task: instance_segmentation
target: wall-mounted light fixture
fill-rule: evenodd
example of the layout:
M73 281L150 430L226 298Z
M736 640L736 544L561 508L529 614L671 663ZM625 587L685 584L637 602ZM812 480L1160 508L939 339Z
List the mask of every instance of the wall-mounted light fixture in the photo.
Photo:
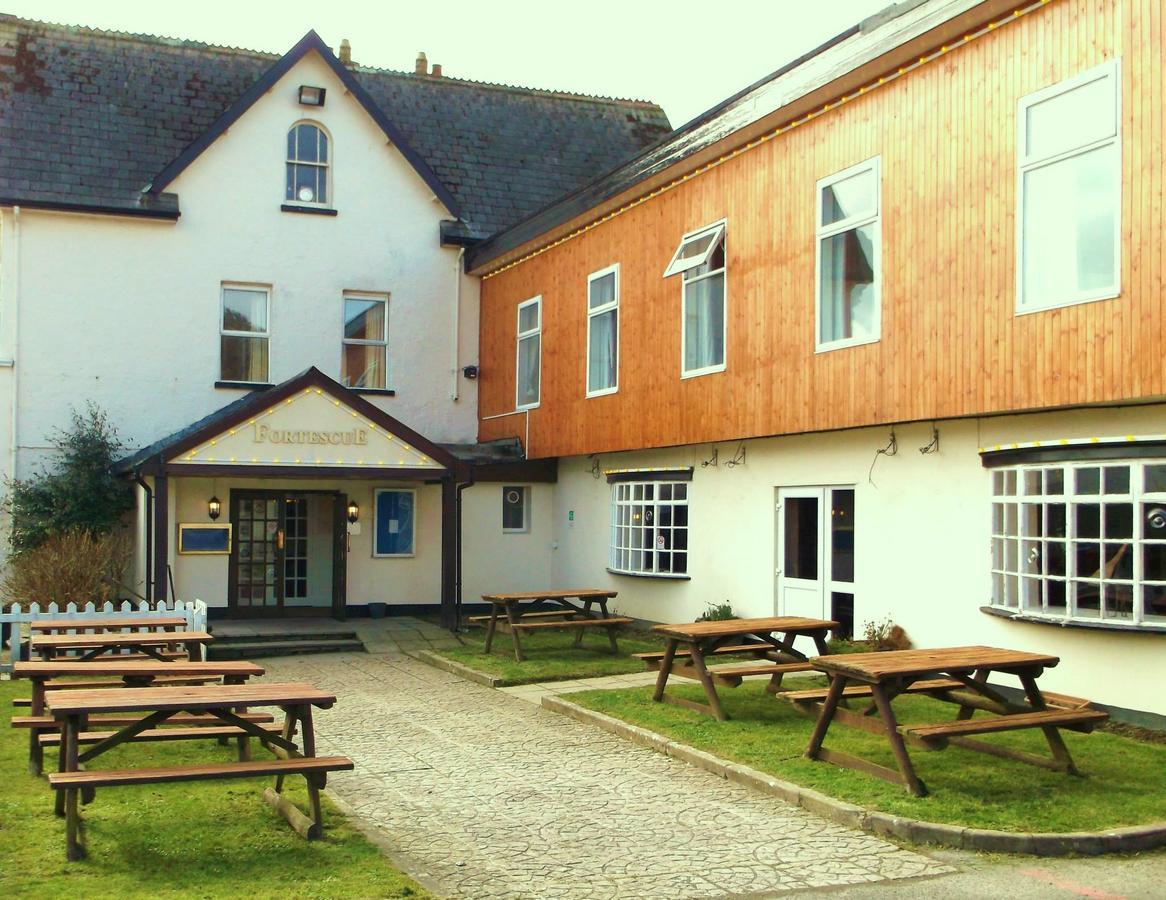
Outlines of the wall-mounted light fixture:
M217 520L221 514L221 502L216 496L212 496L208 501L207 506L208 517L213 521Z
M355 524L359 518L359 507L355 500L349 500L347 507L347 519L350 524Z
M467 365L462 370L463 377L469 380L474 380L478 378L479 374L479 367L475 365Z
M325 103L326 88L304 85L299 86L299 103L306 106L323 107Z

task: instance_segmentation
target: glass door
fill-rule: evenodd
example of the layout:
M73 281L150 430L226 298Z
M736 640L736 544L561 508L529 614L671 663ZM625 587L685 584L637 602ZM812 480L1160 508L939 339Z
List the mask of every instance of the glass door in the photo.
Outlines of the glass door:
M777 562L775 574L776 608L778 615L833 619L840 623L835 636L850 636L853 630L854 600L854 540L855 508L853 487L816 487L812 488L778 488L776 507Z
M232 491L234 535L230 573L230 606L240 614L258 614L282 610L286 582L283 564L285 532L284 516L285 512L282 495L263 492L236 492Z

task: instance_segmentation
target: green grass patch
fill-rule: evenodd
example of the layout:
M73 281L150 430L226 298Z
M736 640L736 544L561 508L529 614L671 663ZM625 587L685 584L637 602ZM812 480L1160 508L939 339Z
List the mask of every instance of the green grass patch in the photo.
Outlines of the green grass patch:
M103 896L303 898L429 897L428 893L398 870L325 798L325 839L310 843L301 839L261 797L271 778L100 789L93 804L82 807L88 856L83 862L65 860L65 824L53 814L53 796L45 779L29 775L27 765L27 730L10 728L11 698L30 694L27 681L0 681L0 879L8 896L64 897ZM234 759L233 750L210 741L123 745L91 763L93 769L174 765ZM287 780L288 795L303 809L307 809L303 778L293 777Z
M909 748L917 773L932 793L923 799L909 796L904 789L859 772L803 758L814 720L763 691L764 682L748 681L738 688L718 691L731 720L722 723L694 711L651 701L651 688L572 693L567 700L797 784L867 808L928 821L1017 832L1042 831L1052 832L1091 831L1165 820L1161 799L1166 793L1166 746L1099 731L1092 734L1061 732L1083 777L1071 776L951 746L941 753ZM894 769L895 765L887 739L833 723L824 746L861 756ZM954 719L956 706L926 697L910 696L895 700L896 713L902 723L946 722ZM1039 730L980 736L976 739L1048 756L1048 746ZM669 694L704 702L703 690L693 683L669 683ZM815 686L817 680L797 679L798 685Z
M612 655L606 634L600 628L584 634L582 648L572 648L573 632L556 630L532 632L521 636L525 661L516 662L510 634L496 634L489 655L484 652L485 633L484 629L470 633L464 646L436 649L431 652L499 678L504 686L551 681L596 677L645 671L644 663L630 656L635 653L657 651L663 648L662 642L643 633L625 632L618 635L619 655Z

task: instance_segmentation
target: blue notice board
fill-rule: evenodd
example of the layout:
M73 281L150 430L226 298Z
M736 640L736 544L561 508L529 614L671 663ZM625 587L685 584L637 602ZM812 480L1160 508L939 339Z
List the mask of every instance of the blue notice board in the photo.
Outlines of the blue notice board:
M231 549L231 524L178 524L178 554L229 554Z

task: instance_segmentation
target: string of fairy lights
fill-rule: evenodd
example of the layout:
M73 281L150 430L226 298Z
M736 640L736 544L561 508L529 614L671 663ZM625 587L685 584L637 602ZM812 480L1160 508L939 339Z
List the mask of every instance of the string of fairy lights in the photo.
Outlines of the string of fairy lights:
M1033 2L964 35L961 40L943 45L913 62L902 66L857 89L783 124L764 134L623 205L551 242L483 275L483 280L492 278L562 245L649 201L686 183L691 180L768 142L824 115L854 100L900 79L968 44L1049 5L1054 0L1033 0Z

